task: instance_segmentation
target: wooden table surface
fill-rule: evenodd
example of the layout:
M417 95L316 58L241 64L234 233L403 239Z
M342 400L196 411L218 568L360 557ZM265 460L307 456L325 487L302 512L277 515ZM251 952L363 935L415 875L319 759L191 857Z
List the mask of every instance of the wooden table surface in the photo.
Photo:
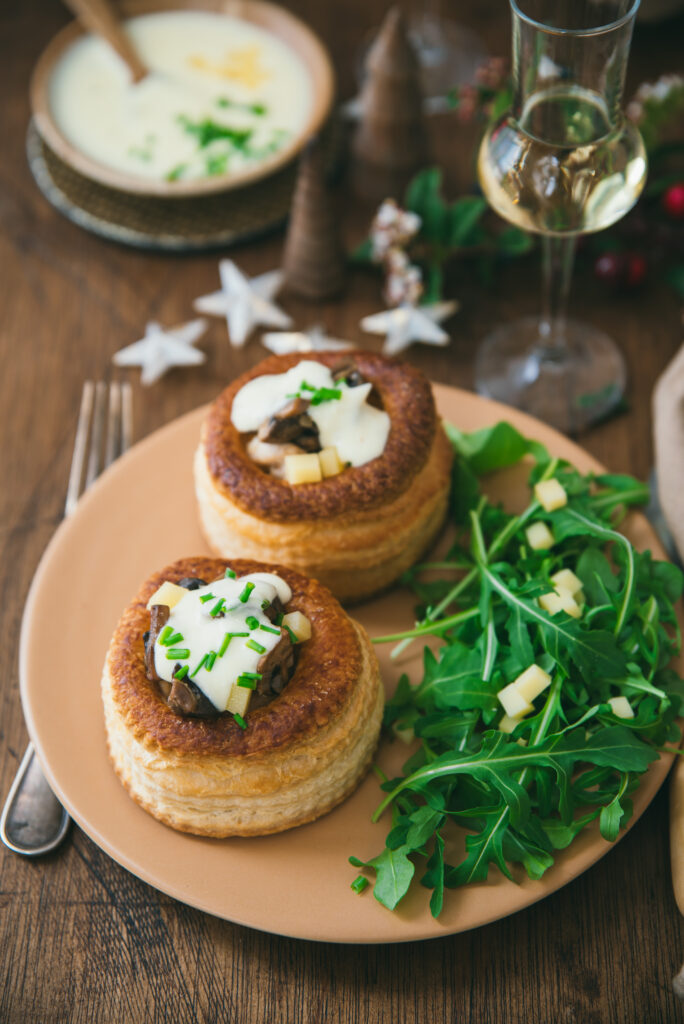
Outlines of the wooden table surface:
M2 849L0 857L0 1022L200 1022L204 1021L271 1022L506 1022L588 1024L595 1022L667 1022L684 1017L671 991L671 979L684 957L684 930L670 890L667 795L663 789L639 822L605 859L568 886L528 910L470 933L419 943L373 946L339 946L281 938L215 919L164 896L118 866L75 826L59 852L33 863ZM150 318L172 325L189 318L192 299L217 287L216 255L169 257L122 248L87 234L55 213L38 191L27 169L24 152L29 73L42 47L69 17L56 0L27 0L3 8L0 192L0 421L2 425L0 510L0 734L0 795L7 793L27 740L19 699L17 648L24 599L40 556L60 520L82 381L112 377L111 354L140 336ZM682 341L678 300L655 278L641 292L613 297L581 266L574 283L574 308L618 340L629 367L629 411L582 436L583 445L614 470L647 475L652 461L650 398L654 381ZM537 310L539 267L534 257L498 270L495 288L484 292L464 267L454 269L449 289L463 301L447 349L414 346L408 356L435 380L470 388L474 347L489 327L507 318ZM208 353L204 367L174 372L147 390L132 372L137 439L213 397L234 375L261 359L264 351L255 339L241 351L230 349L223 323L215 319L200 345ZM308 20L332 49L343 96L351 94L357 44L384 11L380 0L341 0L327 4L298 0L291 5ZM358 328L360 316L381 308L377 280L356 272L342 300L316 307L288 298L285 304L300 325L322 321L331 333L369 344ZM632 82L680 68L683 19L662 25L637 28L630 74ZM458 17L480 31L492 53L507 52L509 28L505 0L471 0L458 6ZM468 180L465 137L452 118L435 123L451 181ZM246 271L254 274L279 265L283 237L277 235L232 253ZM361 238L367 212L341 192L339 198L349 245Z

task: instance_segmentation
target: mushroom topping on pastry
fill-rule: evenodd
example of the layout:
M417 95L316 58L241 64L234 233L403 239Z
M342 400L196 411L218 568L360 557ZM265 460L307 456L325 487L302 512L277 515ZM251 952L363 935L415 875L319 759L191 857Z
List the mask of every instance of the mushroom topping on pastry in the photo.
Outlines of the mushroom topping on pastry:
M377 658L364 628L347 615L329 591L316 581L279 565L235 558L229 562L202 556L180 560L154 573L124 610L109 645L101 680L108 750L117 775L133 799L158 820L180 831L214 837L267 835L315 820L350 795L368 768L379 736L384 701ZM143 637L152 617L160 628L153 646L155 668L164 681L150 680L145 668ZM250 702L242 714L225 710L236 695ZM212 703L213 712L205 716L198 714L199 699ZM236 685L240 678L256 688ZM195 589L180 587L180 582L190 583ZM166 698L160 687L169 686Z
M273 414L268 421L261 425L256 435L260 441L279 444L286 443L291 443L298 446L301 450L311 452L321 450L318 427L307 411L310 406L309 400L297 396L281 409Z
M187 588L165 581L149 600L150 628L144 635L146 676L150 681L158 683L161 694L171 710L182 716L209 717L228 711L233 713L240 725L249 706L263 706L283 691L295 667L295 645L299 640L297 633L285 619L284 612L292 594L288 585L274 573L253 573L239 577L229 566L222 577L209 583L194 577Z
M333 448L339 456L335 464L339 473L347 466L359 466L381 456L391 427L387 412L368 402L374 385L365 381L354 363L348 362L332 370L318 361L304 360L282 374L257 376L248 382L236 395L232 411L232 423L242 435L250 436L245 448L249 457L276 476L283 477L292 484L315 481L331 474L311 461L314 470L289 472L286 455L310 454Z
M193 469L202 529L213 551L227 558L252 557L289 566L323 581L341 600L359 600L385 589L426 552L442 528L447 512L453 451L439 418L430 383L414 366L370 352L356 351L341 358L339 353L320 352L269 357L228 386L213 403L204 422ZM299 436L272 422L279 415L286 420L307 415L316 425L320 450L304 451Z

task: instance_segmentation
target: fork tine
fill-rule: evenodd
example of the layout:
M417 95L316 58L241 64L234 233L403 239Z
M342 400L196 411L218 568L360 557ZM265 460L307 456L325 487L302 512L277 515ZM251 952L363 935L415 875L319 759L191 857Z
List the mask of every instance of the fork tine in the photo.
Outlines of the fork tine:
M108 468L120 453L121 419L122 412L121 405L121 388L119 382L111 382L109 388L109 400L107 416L107 427L104 466Z
M81 484L85 459L90 421L92 414L94 395L94 385L91 380L84 383L68 484L65 506L65 516L71 515L75 509L81 490Z
M100 473L101 468L106 468L121 454L129 448L132 442L132 390L129 382L113 382L108 386L102 382L85 381L83 389L65 506L65 516L72 514L80 497L91 485ZM86 466L85 481L83 481L84 466Z
M122 453L128 450L132 444L133 426L132 389L130 382L123 382L121 385L121 451Z
M92 424L90 448L89 452L84 491L90 487L99 474L101 462L102 443L106 417L106 408L107 388L104 382L97 382L95 386L95 397Z

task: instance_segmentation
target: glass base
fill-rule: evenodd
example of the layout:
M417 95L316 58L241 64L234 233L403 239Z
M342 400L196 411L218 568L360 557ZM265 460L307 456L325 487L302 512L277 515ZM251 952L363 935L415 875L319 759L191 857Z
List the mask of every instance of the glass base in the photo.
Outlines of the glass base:
M497 329L485 338L478 350L475 362L475 387L480 394L517 407L566 433L574 434L603 418L619 403L625 391L626 373L623 357L613 341L601 331L589 325L570 320L566 324L566 344L561 348L552 348L544 339L545 322L537 318L526 318Z

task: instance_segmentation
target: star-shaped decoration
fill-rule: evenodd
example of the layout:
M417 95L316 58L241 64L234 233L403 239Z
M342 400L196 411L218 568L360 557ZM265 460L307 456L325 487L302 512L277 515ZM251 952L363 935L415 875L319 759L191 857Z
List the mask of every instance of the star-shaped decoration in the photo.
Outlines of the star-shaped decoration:
M252 278L246 277L232 260L224 259L219 262L221 290L198 298L193 305L198 312L214 316L225 316L232 346L242 347L256 325L283 328L291 327L292 319L272 301L282 284L284 275L281 270L271 271Z
M395 355L407 348L415 341L441 346L447 345L450 336L438 325L459 309L459 304L453 301L416 306L407 304L362 318L361 329L374 334L386 334L386 339L382 350L385 355Z
M352 343L328 336L324 328L319 325L314 325L303 331L283 332L268 332L262 336L262 343L271 351L279 355L295 352L304 353L319 351L341 351L350 349L354 347Z
M120 350L113 357L113 362L118 366L142 366L141 384L151 385L161 378L171 367L180 366L199 365L207 359L203 352L193 347L207 327L207 320L197 319L167 330L154 321L147 323L143 338Z

